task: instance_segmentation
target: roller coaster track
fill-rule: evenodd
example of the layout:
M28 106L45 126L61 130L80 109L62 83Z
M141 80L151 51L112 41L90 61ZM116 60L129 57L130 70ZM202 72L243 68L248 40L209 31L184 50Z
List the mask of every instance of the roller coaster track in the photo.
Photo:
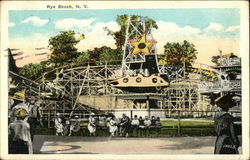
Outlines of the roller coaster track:
M14 77L18 77L20 84L19 86L26 90L27 96L35 96L43 100L44 109L48 109L54 106L58 107L67 106L71 106L67 109L75 110L79 109L83 109L89 112L102 113L93 106L82 104L78 102L80 96L93 96L108 95L112 96L127 95L132 94L129 92L123 91L119 89L115 88L110 85L110 81L114 79L122 76L120 68L122 66L114 65L109 65L105 64L107 65L74 67L70 65L57 68L43 74L41 78L35 81L30 80L24 77L10 71L10 75ZM195 74L199 76L206 76L214 78L208 82L211 83L217 83L220 75L225 73L217 72L211 69L207 69L196 67L189 68L186 72L183 66L178 67L164 66L159 66L159 70L161 74L165 74L169 75L171 81L170 88L163 89L155 94L166 95L170 98L173 91L177 94L178 91L181 95L189 94L193 94L195 98L198 97L197 92L199 92L198 88L200 84L207 83L207 80L201 81L199 78L194 80L188 78L185 75L187 72ZM174 104L184 105L184 100L182 103L180 98L179 100L180 102L173 102L173 104L167 104L173 108L177 107ZM221 85L215 89L220 90ZM191 107L192 106L196 105L190 102L190 103ZM179 92L177 88L181 89ZM177 101L177 99L173 100ZM181 88L179 87L184 86Z
M96 108L86 105L82 104L78 102L79 94L76 98L76 96L62 95L62 93L56 91L59 89L47 85L43 83L39 83L22 76L16 73L9 71L10 78L11 76L12 78L12 83L14 83L14 86L18 88L18 90L22 90L25 91L26 97L27 98L34 97L37 99L41 99L41 105L42 105L44 109L51 109L51 103L55 102L54 104L55 108L57 106L65 105L72 106L73 103L73 108L69 108L72 110L70 116L72 116L74 110L79 109L79 108L84 110L89 114L93 112L98 114L102 114L105 112L96 109ZM49 97L44 96L42 93L50 93Z

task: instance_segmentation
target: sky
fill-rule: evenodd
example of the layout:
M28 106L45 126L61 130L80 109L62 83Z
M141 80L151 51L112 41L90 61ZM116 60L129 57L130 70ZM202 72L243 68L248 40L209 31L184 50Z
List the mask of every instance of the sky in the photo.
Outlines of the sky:
M117 15L124 15L122 14L133 15L146 16L156 21L159 29L153 31L153 35L157 43L157 54L163 54L163 46L168 42L183 42L183 40L187 40L195 45L198 52L196 63L197 62L211 65L211 57L218 54L220 49L225 53L230 53L232 52L239 55L240 24L240 10L232 8L183 8L181 9L118 9L76 10L13 10L9 11L9 26L8 30L10 45L11 48L17 48L24 53L22 56L28 56L21 60L17 60L17 65L22 66L28 63L35 63L40 61L46 59L46 55L34 55L44 52L49 52L47 49L43 50L37 50L37 48L47 47L49 38L56 35L62 30L73 30L78 34L84 33L85 37L86 38L76 45L79 51L96 48L105 45L115 49L115 41L112 37L107 35L107 32L102 28L107 27L112 30L117 31L119 27L116 22Z

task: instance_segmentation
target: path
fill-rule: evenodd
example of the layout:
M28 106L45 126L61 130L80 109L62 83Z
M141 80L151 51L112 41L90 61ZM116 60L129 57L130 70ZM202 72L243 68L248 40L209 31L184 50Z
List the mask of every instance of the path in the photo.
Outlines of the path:
M34 141L34 152L37 153L72 153L76 154L93 153L153 153L176 154L212 154L214 149L215 137L210 136L202 137L168 137L146 138L136 138L132 137L126 138L118 137L114 137L111 139L108 137L82 137L78 136L70 137L66 137L46 135L36 135Z

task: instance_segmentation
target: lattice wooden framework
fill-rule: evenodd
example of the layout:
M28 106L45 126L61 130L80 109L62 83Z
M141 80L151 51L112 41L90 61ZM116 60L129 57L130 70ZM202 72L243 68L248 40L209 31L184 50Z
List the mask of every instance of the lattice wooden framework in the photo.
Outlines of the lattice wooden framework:
M119 65L109 65L104 65L94 66L72 67L68 66L63 68L58 68L44 75L45 79L40 83L28 80L23 78L24 86L30 95L38 96L42 101L42 105L44 109L51 109L55 110L64 109L71 109L75 110L82 109L91 112L97 110L94 108L77 102L79 97L79 96L88 95L88 96L105 95L113 96L118 98L125 94L128 97L133 94L112 87L109 83L112 80L121 76L121 69ZM158 99L153 96L153 100L157 101L159 108L174 110L185 110L189 111L194 110L211 110L212 106L209 103L208 97L200 94L199 88L200 80L191 81L184 78L184 69L180 67L181 68L176 68L174 73L170 74L170 78L172 81L170 87L159 92L154 95L162 98ZM160 72L170 73L172 67L161 67ZM131 96L134 98L128 98L124 101L130 100L133 102L138 102L136 97ZM47 93L51 98L45 98ZM135 103L135 107L138 106L138 103ZM147 97L147 93L145 93L145 97ZM140 94L142 97L144 94Z
M184 80L176 83L174 83L168 88L164 89L164 94L166 94L166 98L164 101L165 105L164 103L165 108L175 110L189 110L187 111L196 110L209 110L211 107L211 105L210 105L207 97L203 95L200 94L198 86L199 81L195 80Z

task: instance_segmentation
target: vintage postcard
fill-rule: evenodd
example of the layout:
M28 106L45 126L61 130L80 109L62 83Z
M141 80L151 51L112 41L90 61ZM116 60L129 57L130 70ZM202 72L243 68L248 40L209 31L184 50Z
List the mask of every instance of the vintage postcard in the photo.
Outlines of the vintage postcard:
M201 159L238 159L245 160L249 159L249 39L249 3L244 1L62 1L1 1L1 8L1 159Z

